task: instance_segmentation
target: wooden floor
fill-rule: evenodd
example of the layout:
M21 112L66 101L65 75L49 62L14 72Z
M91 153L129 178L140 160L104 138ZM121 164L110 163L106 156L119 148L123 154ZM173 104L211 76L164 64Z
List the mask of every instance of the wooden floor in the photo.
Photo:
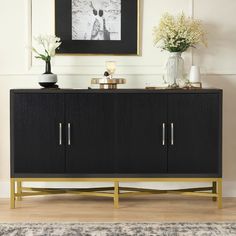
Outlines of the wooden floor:
M225 198L223 201L223 209L219 210L216 203L207 198L190 197L162 195L140 196L132 197L121 199L119 209L114 209L112 199L91 197L87 197L64 195L55 195L57 196L37 197L25 197L22 202L17 202L17 208L12 210L9 207L9 199L0 199L0 222L56 222L60 221L67 222L136 222L178 221L198 221L202 222L209 221L236 221L236 198Z

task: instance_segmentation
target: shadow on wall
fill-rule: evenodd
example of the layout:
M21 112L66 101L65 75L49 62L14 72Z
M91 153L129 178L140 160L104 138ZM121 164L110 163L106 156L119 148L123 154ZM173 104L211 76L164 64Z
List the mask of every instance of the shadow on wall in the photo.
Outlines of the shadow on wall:
M223 176L226 181L236 181L236 140L235 136L236 132L236 81L236 75L207 75L202 77L204 87L210 87L219 88L223 89Z

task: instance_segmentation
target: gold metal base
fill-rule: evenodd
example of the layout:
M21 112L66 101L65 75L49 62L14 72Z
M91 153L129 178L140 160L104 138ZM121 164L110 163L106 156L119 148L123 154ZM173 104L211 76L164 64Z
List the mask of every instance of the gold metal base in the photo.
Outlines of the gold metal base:
M103 89L117 89L117 84L100 84L100 87L98 88Z
M202 83L200 82L187 82L185 86L183 87L186 89L202 89Z
M101 78L94 78L92 79L91 80L91 84L98 84L100 89L117 89L118 84L125 84L126 82L126 80L122 78L113 79Z
M107 197L113 198L114 202L114 207L119 209L119 198L124 197L140 195L161 194L169 193L174 194L178 194L190 196L194 196L211 197L213 201L217 201L219 210L222 208L222 178L11 178L11 192L10 205L12 209L14 209L16 200L20 201L23 198L21 197L42 195L61 194L73 194L90 196ZM173 190L162 190L150 189L127 187L120 187L119 184L121 182L211 182L213 186L209 187L192 188ZM24 182L113 182L115 187L73 189L51 188L37 188L23 187L22 184Z

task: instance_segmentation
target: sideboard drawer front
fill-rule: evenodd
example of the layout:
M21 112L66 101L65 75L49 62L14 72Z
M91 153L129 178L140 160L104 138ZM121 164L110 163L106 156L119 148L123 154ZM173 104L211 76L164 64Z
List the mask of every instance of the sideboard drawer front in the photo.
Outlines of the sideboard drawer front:
M175 95L169 95L168 104L168 115L169 123L173 125L174 132L173 137L174 141L173 146L170 141L168 152L168 173L189 174L221 174L221 100L221 96L217 94L177 94ZM169 132L171 137L171 126Z
M116 96L116 148L115 152L116 156L116 173L166 173L167 169L167 138L165 129L167 126L167 95L163 94L120 94Z
M66 96L66 115L67 125L70 124L71 134L70 138L71 142L69 146L67 142L66 155L66 172L69 173L99 174L114 173L114 144L115 136L114 129L115 131L114 102L114 95L110 94L71 94Z
M59 144L60 138L59 129L60 123L63 124L64 120L64 114L63 107L64 100L63 95L57 94L16 94L12 97L11 130L12 152L13 156L12 163L13 173L64 173L64 165L65 161L64 152L64 146Z

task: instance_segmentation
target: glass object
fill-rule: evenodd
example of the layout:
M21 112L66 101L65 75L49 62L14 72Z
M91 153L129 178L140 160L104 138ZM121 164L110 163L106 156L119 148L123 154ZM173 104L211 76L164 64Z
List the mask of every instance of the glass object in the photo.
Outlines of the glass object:
M110 79L112 79L114 74L116 70L116 62L114 61L107 61L106 64L106 69L109 74Z
M181 52L173 52L171 53L166 66L167 74L167 82L170 88L178 88L179 86L179 81L184 79L184 61L182 57L181 56Z

